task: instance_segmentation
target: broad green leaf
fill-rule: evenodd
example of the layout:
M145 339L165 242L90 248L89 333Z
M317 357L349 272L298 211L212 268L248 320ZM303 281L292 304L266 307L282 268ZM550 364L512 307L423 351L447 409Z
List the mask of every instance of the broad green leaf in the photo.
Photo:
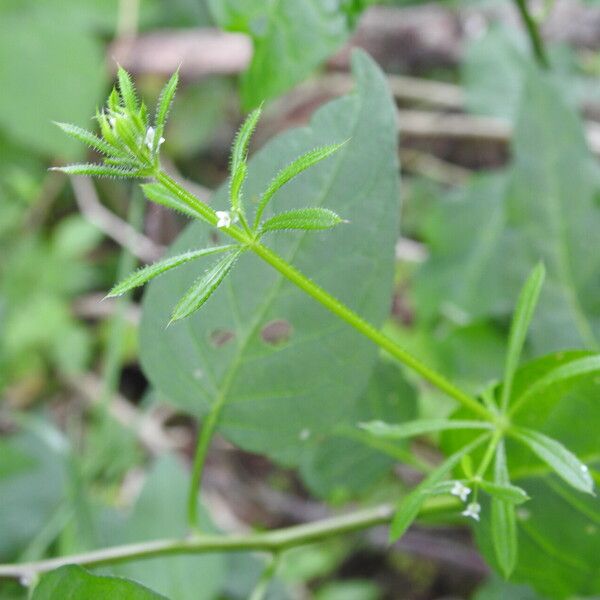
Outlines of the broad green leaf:
M376 421L361 423L360 427L372 435L383 438L393 440L399 440L450 429L492 429L491 423L482 421L440 419L426 419L424 420L416 420L402 424L390 424L380 421Z
M261 102L275 97L305 78L323 61L337 50L347 38L352 28L355 14L359 12L363 4L345 0L341 2L324 3L313 0L296 0L292 2L265 2L261 0L208 0L214 19L222 28L245 33L252 37L254 48L252 62L242 77L242 103L247 108L253 108Z
M491 516L492 540L498 564L505 578L510 576L516 566L518 551L518 543L516 527L516 518L514 504L512 500L502 497L499 493L494 493L491 502ZM497 487L508 487L510 482L506 460L506 453L504 441L502 439L496 450L494 470L494 482ZM487 490L482 483L482 488L490 493L489 484Z
M0 23L0 80L5 91L0 96L0 128L11 138L36 152L72 160L82 155L83 148L65 136L53 125L53 121L73 122L80 126L87 126L96 104L100 102L106 79L104 64L104 50L101 41L80 25L76 26L51 9L43 10L39 3L28 4L23 1L15 11L1 14Z
M594 483L587 466L583 463L571 452L560 443L553 439L538 432L521 428L513 431L512 435L525 444L540 458L550 466L559 476L576 489L593 495Z
M159 261L145 267L139 269L111 289L107 297L119 296L135 288L145 284L152 279L171 269L179 266L193 260L203 257L232 250L236 247L233 245L227 245L225 246L216 246L188 252Z
M374 368L364 393L348 411L331 436L323 437L316 436L309 430L304 431L305 443L308 449L300 466L300 474L311 492L323 498L339 501L366 493L390 470L395 461L404 461L409 452L406 445L377 440L373 443L356 428L356 423L366 418L381 418L393 423L409 421L417 415L416 394L415 389L407 383L400 368L396 364L380 360Z
M548 600L536 594L534 590L527 586L509 583L498 577L493 576L478 589L471 600Z
M184 510L189 479L189 474L177 456L164 455L151 467L139 497L132 508L117 513L114 509L108 510L99 518L98 530L103 538L99 542L105 546L142 542L165 538L183 539L188 533ZM211 553L200 555L164 556L140 561L128 562L103 569L111 574L133 579L173 600L211 600L219 596L225 577L225 556ZM209 522L205 510L200 510L202 530L208 533L214 532L214 526Z
M33 594L32 600L105 600L109 598L133 600L167 600L165 596L156 593L136 582L121 578L104 576L95 576L80 566L74 565L67 565L47 574L42 577Z
M374 346L250 253L245 253L232 273L199 314L164 329L173 301L202 273L190 263L150 283L144 302L141 330L141 359L148 378L174 405L201 417L222 394L225 400L219 430L238 446L295 464L306 447L301 435L307 429L316 437L329 433L349 412L366 385L378 353ZM369 58L358 52L353 59L356 92L320 108L309 125L280 135L253 156L246 185L247 198L259 197L277 172L301 153L335 140L352 138L333 156L279 190L278 209L327 205L352 222L325 234L298 232L272 237L268 243L277 253L377 326L387 316L393 277L393 248L397 237L398 185L396 154L395 109L380 71ZM203 224L189 226L172 250L180 253L216 237L211 243L225 243L223 232L209 233ZM222 188L214 205L226 205L227 188Z
M461 460L464 456L478 447L489 438L489 434L483 434L450 456L439 466L433 471L413 490L405 497L401 501L393 518L390 529L390 540L395 541L403 535L416 518L423 503L432 490L444 479Z
M293 230L320 230L331 229L344 221L334 212L328 209L316 207L310 208L303 208L280 213L266 220L261 227L262 231Z
M343 144L334 144L310 150L294 160L288 165L279 171L260 198L255 217L255 228L260 222L264 210L278 190L294 178L312 166L320 162L340 149L344 145Z
M232 211L238 211L241 207L241 189L246 178L247 174L247 156L249 143L252 135L256 127L261 114L261 109L257 108L246 119L239 130L233 144L231 159L230 197Z
M523 287L518 299L510 330L503 385L500 406L503 412L507 410L512 388L514 374L518 366L522 350L545 277L545 267L540 263L533 270Z
M201 214L197 212L191 207L172 194L160 183L149 183L141 186L146 197L150 200L167 208L180 212L193 219L204 218Z
M2 449L19 462L17 469L10 473L10 465L4 466L9 472L0 478L0 495L2 506L0 513L0 561L5 562L14 560L40 532L55 513L64 499L64 487L67 481L67 466L63 456L52 447L45 443L37 436L28 433L15 435L7 438Z
M240 251L234 251L229 253L197 280L182 297L173 310L171 318L171 322L179 320L187 317L198 310L211 296L229 273L240 255Z
M600 209L597 199L600 183L598 168L587 147L580 118L565 102L559 90L540 73L532 72L527 79L513 141L513 164L504 176L477 178L467 195L436 209L426 235L432 249L432 258L421 272L417 287L418 307L422 307L422 315L433 321L440 316L458 315L462 323L475 319L504 317L511 312L521 282L534 264L541 261L546 265L547 276L528 338L531 351L535 354L576 347L597 348L600 329L600 308L596 300L600 268L600 252L596 252L593 245L600 227Z

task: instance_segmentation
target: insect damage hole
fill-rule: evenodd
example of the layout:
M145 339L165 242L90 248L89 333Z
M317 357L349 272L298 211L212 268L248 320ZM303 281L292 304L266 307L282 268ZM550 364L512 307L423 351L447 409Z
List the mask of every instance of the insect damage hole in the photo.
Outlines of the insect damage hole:
M231 330L225 329L217 329L212 331L209 336L210 342L213 346L218 348L222 347L235 338L235 332Z
M267 344L273 346L278 346L284 344L289 341L293 332L293 328L289 322L283 319L277 319L267 323L262 329L260 334L263 341Z

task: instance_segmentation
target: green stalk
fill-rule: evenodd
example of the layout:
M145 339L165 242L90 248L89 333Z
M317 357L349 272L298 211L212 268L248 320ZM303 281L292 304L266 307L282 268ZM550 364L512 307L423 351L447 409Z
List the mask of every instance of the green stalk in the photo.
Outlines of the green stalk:
M487 420L493 421L496 417L474 398L462 391L442 375L429 367L398 345L379 330L311 280L273 251L261 243L258 238L251 235L239 227L232 225L221 230L237 241L246 246L295 285L403 364L415 371L430 383L471 411ZM199 437L192 470L192 476L188 498L188 522L191 528L198 528L197 497L200 488L204 464L212 436L217 426L225 399L223 395L213 406L206 418ZM198 212L202 219L209 224L215 226L217 222L215 211L186 190L161 170L155 174L156 180L165 186L169 191Z
M537 23L535 19L531 14L527 6L527 0L514 0L522 21L526 29L534 55L540 67L544 69L549 69L550 65L547 55L546 49Z
M376 526L389 524L395 512L395 506L385 504L344 515L331 517L312 523L298 525L268 532L229 536L219 535L196 535L181 539L166 539L126 545L28 563L0 565L0 579L14 579L29 578L58 568L65 565L76 564L90 568L95 568L132 561L144 560L160 556L222 552L249 551L260 551L276 554L290 548L321 541L336 536L356 532ZM455 498L436 498L430 499L421 509L420 516L425 517L432 516L448 510L455 510L459 504Z

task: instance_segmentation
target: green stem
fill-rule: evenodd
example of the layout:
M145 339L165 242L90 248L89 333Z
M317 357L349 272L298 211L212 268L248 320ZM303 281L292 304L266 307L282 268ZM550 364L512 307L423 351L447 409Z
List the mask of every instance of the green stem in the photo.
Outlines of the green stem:
M421 362L348 307L335 298L242 228L232 225L221 230L251 250L295 285L402 363L421 375L425 379L468 409L487 420L494 420L495 416L475 399L458 388L442 375ZM198 527L197 497L200 489L205 460L212 436L217 426L221 411L225 399L222 395L205 418L199 438L192 469L192 476L188 499L188 522L193 529ZM155 177L166 189L197 212L200 218L212 226L216 226L217 218L214 210L197 198L162 171L157 171Z
M260 577L251 595L249 600L263 600L266 596L271 582L276 573L280 560L280 555L279 553L272 556Z
M488 410L476 400L458 388L444 377L421 362L360 316L312 281L274 252L260 243L256 242L251 245L251 249L266 262L272 266L289 280L341 319L345 321L396 359L419 374L426 380L467 408L485 419L490 420L494 418Z
M28 563L0 565L0 579L5 578L16 579L27 578L56 569L64 565L75 564L92 568L132 561L143 560L161 556L242 551L259 551L275 553L294 547L321 541L336 536L364 530L375 526L389 524L394 514L396 507L386 504L344 515L331 517L312 523L293 526L269 532L227 536L219 535L194 535L184 539L166 539L119 546L78 554ZM421 508L420 516L427 517L457 508L460 504L453 498L433 498Z
M531 14L527 6L527 0L514 0L524 26L525 26L533 52L538 63L543 69L548 69L550 65L543 40L541 36L537 22Z
M188 525L197 532L200 528L198 516L198 499L207 453L218 422L223 402L214 404L202 423L193 463L190 485L188 493L188 502L187 507Z
M494 456L497 447L505 432L500 428L495 430L490 442L487 447L481 462L479 466L475 475L475 478L483 478Z

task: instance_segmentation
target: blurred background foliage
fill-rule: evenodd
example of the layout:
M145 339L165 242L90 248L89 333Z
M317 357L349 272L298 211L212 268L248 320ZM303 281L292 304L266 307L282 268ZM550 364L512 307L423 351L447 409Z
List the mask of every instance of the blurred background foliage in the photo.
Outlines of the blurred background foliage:
M153 102L168 72L182 65L182 84L165 137L165 166L205 198L227 177L227 148L246 110L266 101L266 116L257 133L257 148L279 131L304 123L316 107L347 89L348 43L365 46L386 71L399 108L402 172L401 232L396 249L395 291L386 330L422 357L474 392L499 375L510 314L522 280L540 254L546 258L548 280L527 347L528 357L575 347L597 349L600 338L600 175L596 158L600 150L600 34L585 23L600 23L598 5L565 0L539 7L552 65L551 75L541 81L515 14L506 2L472 1L432 4L408 1L306 0L272 2L225 0L0 0L0 434L0 561L31 560L115 544L184 534L183 504L195 424L148 384L138 362L139 297L99 302L118 274L158 257L183 227L183 222L153 207L144 211L132 187L108 181L72 181L46 168L85 157L83 148L66 138L51 121L69 121L85 127L111 87L117 61L132 71L144 97ZM395 598L541 599L531 587L503 582L490 575L464 528L443 527L438 533L419 529L389 553L381 536L350 537L286 553L271 598L313 597L321 600ZM301 459L297 473L218 440L208 468L206 527L224 529L243 525L270 527L309 520L327 513L320 498L335 506L350 501L371 502L394 497L415 478L351 430L343 429L317 441ZM263 568L259 560L247 555L156 558L110 570L139 580L173 599L243 598ZM392 365L380 360L348 421L439 416L451 406ZM598 575L588 577L598 557L597 508L578 505L561 518L586 532L573 574L556 538L544 541L560 576L547 586L535 562L525 563L515 576L551 598L600 594ZM541 491L549 500L532 532L556 520L561 490L553 486ZM0 599L26 598L20 585L1 582ZM219 55L218 67L198 66L189 52ZM436 458L435 447L424 442L420 454ZM226 32L216 42L213 27ZM584 448L597 458L599 447Z

